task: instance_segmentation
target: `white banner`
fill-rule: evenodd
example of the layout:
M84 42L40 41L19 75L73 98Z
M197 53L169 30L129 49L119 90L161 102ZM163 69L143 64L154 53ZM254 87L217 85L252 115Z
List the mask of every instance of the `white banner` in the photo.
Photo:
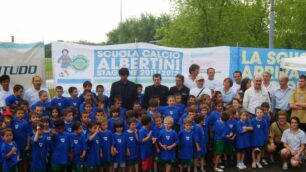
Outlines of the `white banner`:
M201 73L206 79L206 69L212 67L216 69L216 79L222 82L225 77L229 76L230 52L230 47L196 48L189 49L185 48L173 48L165 47L144 43L138 43L114 45L102 46L90 46L60 42L52 42L52 59L54 79L56 84L64 87L66 91L70 86L74 86L78 87L79 91L82 91L82 83L87 80L92 82L94 86L101 84L105 87L105 94L109 95L111 84L116 81L119 80L118 71L121 67L127 67L130 71L129 80L133 81L137 83L141 83L144 87L153 84L152 75L159 72L162 76L162 84L170 87L175 85L175 76L178 74L188 75L189 66L194 63L200 65L201 69Z
M45 85L45 65L44 44L42 41L37 43L24 44L10 43L0 43L0 76L5 74L10 76L11 80L11 86L14 86L16 84L20 84L27 88L32 87L32 77L38 75L42 77L42 84Z

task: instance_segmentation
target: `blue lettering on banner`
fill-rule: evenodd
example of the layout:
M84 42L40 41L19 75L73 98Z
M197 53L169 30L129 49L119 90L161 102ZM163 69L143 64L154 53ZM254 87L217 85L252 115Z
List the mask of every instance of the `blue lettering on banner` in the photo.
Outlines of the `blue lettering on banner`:
M272 74L272 79L271 77L272 82L278 82L279 76L284 75L289 78L289 85L295 87L300 74L305 74L305 72L293 70L285 69L280 69L280 58L294 58L300 56L306 56L306 51L301 50L277 49L255 48L231 47L230 50L230 73L233 74L237 70L241 70L243 77L253 79L255 75L261 74L266 71Z
M147 49L114 49L110 50L94 50L94 77L111 77L118 76L118 70L122 67L128 68L130 72L130 76L135 77L150 77L156 73L160 73L164 77L173 77L178 74L182 73L182 66L183 54L182 52L165 50Z
M31 65L27 66L0 66L0 74L3 75L21 75L32 74L36 74L37 72L38 66L36 65Z

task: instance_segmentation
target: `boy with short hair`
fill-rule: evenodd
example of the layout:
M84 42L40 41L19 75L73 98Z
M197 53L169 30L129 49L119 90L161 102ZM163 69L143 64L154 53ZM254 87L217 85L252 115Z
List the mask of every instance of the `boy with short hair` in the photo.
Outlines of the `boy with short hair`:
M202 172L204 172L205 171L204 166L204 159L206 152L207 154L206 140L208 136L208 134L205 134L205 132L203 128L204 116L198 114L194 116L194 121L196 124L193 131L194 131L195 145L196 145L194 149L195 149L194 162L194 166L195 170L193 171L197 171L196 167L197 167L198 162L200 162L200 167Z
M174 119L171 117L169 116L164 119L164 125L165 129L161 131L158 139L159 145L161 148L160 152L161 156L161 160L162 162L165 166L165 170L166 172L170 172L171 170L172 165L175 163L176 153L176 147L178 142L178 138L176 133L172 128L174 124Z
M133 118L128 119L127 122L129 128L125 133L127 140L127 144L129 151L130 155L127 157L128 167L129 168L128 171L130 172L134 172L132 171L138 172L139 170L139 152L138 135L136 125L137 122L135 118L131 117Z
M67 98L65 97L63 97L63 87L61 86L56 86L55 91L55 96L51 101L51 106L53 107L55 106L59 108L59 112L62 113L64 109L68 108L70 105L70 104Z
M160 149L157 141L160 133L160 131L164 129L162 118L162 117L159 113L155 113L153 116L154 126L152 132L152 141L154 142L154 146L153 155L154 156L153 163L153 167L154 171L158 171L160 160Z
M110 112L111 118L108 119L108 129L113 132L114 132L114 125L116 121L122 121L122 119L120 119L119 115L120 111L119 108L113 105L110 107Z
M78 91L76 87L69 87L68 92L70 96L68 99L68 101L71 107L72 106L73 106L77 108L78 109L79 109L81 102L81 100L78 96Z
M81 103L85 101L85 98L84 93L86 92L90 92L92 101L95 101L97 98L95 94L96 93L94 93L90 90L92 90L92 83L89 81L85 81L83 84L83 90L84 90L82 94L81 93L79 97L81 101Z
M98 100L104 100L105 104L105 108L108 109L110 105L110 101L108 96L103 94L105 93L104 92L105 90L103 85L97 85L96 88L96 96Z
M52 171L57 172L64 171L66 170L69 163L69 157L70 145L70 141L69 134L65 132L65 124L64 120L60 119L59 119L55 121L54 120L54 124L56 133L53 134L54 148L52 154L52 158L51 162L52 166Z
M64 117L65 127L65 132L70 133L74 132L73 131L72 129L73 121L73 113L71 109L70 108L66 108L68 109L64 109L62 112L64 113L62 113Z
M9 96L5 99L6 107L10 107L9 108L13 113L15 110L15 109L22 100L23 102L23 98L22 97L24 89L22 85L18 85L18 84L14 86L13 91L15 93Z
M90 121L89 114L85 112L82 112L81 115L81 121L84 135L85 133L85 136L88 132L87 125L89 122Z
M114 100L114 106L118 108L119 108L120 114L120 118L123 122L125 120L125 116L127 109L123 107L122 106L122 98L120 97L115 97Z
M98 134L99 132L99 128L97 123L93 121L89 121L89 122L87 125L88 131L89 131L86 136L86 140L88 148L87 151L87 157L85 162L86 166L88 172L92 172L97 171L99 170L99 166L101 162L100 158L102 158L102 151L100 143Z
M36 171L46 171L47 169L47 155L48 149L47 138L43 136L43 134L44 126L42 122L39 122L33 125L33 129L35 134L31 138L31 144L32 154L31 159L32 157L31 166L31 170L35 172Z
M173 95L169 95L167 98L167 102L168 106L163 107L161 111L161 114L165 117L163 118L168 117L169 117L169 116L173 118L174 122L173 126L172 126L176 132L177 131L179 130L178 123L180 116L180 114L178 110L175 106L175 97Z
M101 130L99 133L99 137L101 145L102 153L103 151L103 156L101 160L102 168L104 168L103 170L112 172L113 170L113 160L111 155L112 139L112 135L111 131L107 129L108 127L108 125L107 118L104 117L101 122L100 124L100 128Z
M31 106L31 110L33 111L36 107L37 106L41 106L43 107L43 111L42 115L44 116L48 116L50 112L51 108L52 107L50 102L48 100L48 92L43 90L39 91L39 101L38 101Z

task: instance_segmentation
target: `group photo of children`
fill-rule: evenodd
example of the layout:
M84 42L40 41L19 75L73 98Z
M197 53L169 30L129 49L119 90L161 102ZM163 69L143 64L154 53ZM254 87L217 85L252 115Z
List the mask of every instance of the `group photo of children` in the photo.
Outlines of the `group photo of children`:
M0 118L1 136L0 142L1 148L0 169L4 172L104 172L169 172L174 171L201 172L210 171L223 172L230 168L240 170L265 168L271 164L278 164L280 170L285 170L299 168L305 160L306 128L306 75L300 75L296 89L288 85L288 76L280 76L277 84L271 82L271 73L265 72L251 79L243 77L241 72L237 71L222 81L215 79L216 69L209 67L204 74L200 72L203 67L193 63L189 68L189 74L185 76L178 74L173 79L173 87L162 86L162 75L157 73L152 76L152 85L145 87L140 83L135 83L129 80L129 70L123 67L118 70L118 81L113 83L111 88L106 88L102 85L93 85L91 81L84 81L83 90L71 85L67 91L70 96L64 96L64 89L60 84L55 87L54 97L50 96L48 89L42 87L43 82L40 76L33 76L32 81L33 87L27 89L20 85L11 85L12 76L4 75L0 77L1 90L0 95L1 119ZM105 90L110 90L110 95L106 95Z

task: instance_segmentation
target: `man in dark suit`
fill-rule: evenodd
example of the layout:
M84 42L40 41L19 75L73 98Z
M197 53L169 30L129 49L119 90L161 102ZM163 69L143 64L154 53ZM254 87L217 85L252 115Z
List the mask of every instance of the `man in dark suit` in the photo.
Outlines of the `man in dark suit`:
M112 83L111 89L110 98L112 105L114 102L114 98L117 97L121 97L122 101L122 106L129 110L130 109L132 109L132 105L137 99L137 87L135 83L128 80L129 72L130 71L126 68L121 68L119 71L120 80L116 82Z
M187 100L189 95L190 89L184 85L184 76L180 74L177 74L175 79L176 85L170 88L170 94L174 95L177 94L181 94L182 98L182 104L187 105Z
M161 79L162 79L160 74L154 74L153 76L153 80L154 84L145 88L144 98L144 102L146 106L147 107L148 107L148 103L151 98L153 98L158 97L160 101L160 105L163 106L167 105L167 97L169 94L169 88L163 85L161 85Z

